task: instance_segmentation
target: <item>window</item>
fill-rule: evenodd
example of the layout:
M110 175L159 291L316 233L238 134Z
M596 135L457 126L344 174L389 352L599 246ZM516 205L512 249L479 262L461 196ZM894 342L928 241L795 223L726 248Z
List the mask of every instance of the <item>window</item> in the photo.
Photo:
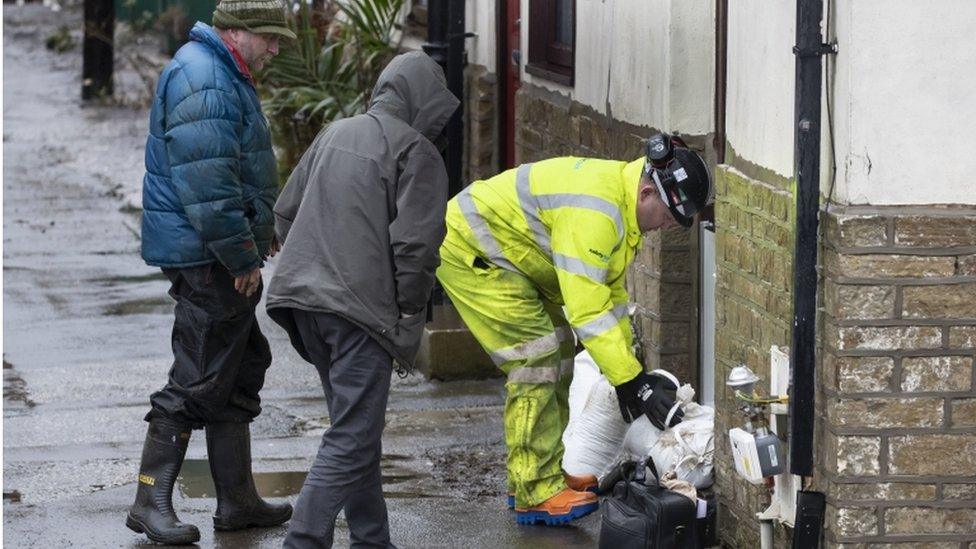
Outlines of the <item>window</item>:
M575 0L530 0L529 25L529 58L525 72L566 85L573 85L575 46Z

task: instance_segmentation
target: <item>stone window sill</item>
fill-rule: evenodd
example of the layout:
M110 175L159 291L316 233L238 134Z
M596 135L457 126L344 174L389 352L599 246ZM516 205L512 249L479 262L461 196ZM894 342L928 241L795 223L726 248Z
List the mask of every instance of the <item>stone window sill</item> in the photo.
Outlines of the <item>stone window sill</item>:
M546 79L561 85L570 86L574 86L574 78L572 73L572 69L546 63L531 62L525 65L526 72L534 76Z

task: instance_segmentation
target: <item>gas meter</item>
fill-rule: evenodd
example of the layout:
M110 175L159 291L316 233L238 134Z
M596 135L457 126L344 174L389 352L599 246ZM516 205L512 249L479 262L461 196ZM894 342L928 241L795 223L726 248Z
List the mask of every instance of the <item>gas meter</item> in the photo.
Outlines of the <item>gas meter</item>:
M744 426L730 429L729 434L736 471L745 479L754 484L762 484L766 478L774 476L784 471L782 443L777 435L768 431L767 410L769 405L786 401L783 397L760 397L754 389L760 378L745 365L738 365L729 374L726 384L734 393L738 410L745 420Z

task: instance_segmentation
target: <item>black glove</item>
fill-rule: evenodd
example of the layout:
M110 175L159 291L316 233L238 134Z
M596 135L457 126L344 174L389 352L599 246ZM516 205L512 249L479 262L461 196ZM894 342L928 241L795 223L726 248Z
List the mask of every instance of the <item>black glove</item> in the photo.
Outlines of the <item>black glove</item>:
M647 373L642 371L633 379L615 387L622 416L627 423L631 422L642 414L646 415L654 426L662 430L666 429L665 422L669 414L676 404L676 394L677 386L668 378L661 376ZM667 427L679 424L685 413L678 407Z

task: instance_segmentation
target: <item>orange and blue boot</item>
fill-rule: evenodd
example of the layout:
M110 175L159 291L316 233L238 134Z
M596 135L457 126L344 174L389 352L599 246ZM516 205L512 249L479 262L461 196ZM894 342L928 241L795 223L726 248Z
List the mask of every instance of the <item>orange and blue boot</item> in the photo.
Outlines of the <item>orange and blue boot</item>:
M591 492L581 492L566 488L547 500L535 506L523 509L515 508L517 523L527 525L537 524L541 523L550 526L566 524L583 517L595 511L600 507L597 495Z
M582 492L596 492L599 484L596 475L591 475L575 476L564 472L564 479L568 487L574 490Z
M598 488L598 478L594 475L574 476L564 472L564 480L567 486L573 490L583 492L596 492ZM507 494L507 505L510 510L515 509L515 493L510 490Z

